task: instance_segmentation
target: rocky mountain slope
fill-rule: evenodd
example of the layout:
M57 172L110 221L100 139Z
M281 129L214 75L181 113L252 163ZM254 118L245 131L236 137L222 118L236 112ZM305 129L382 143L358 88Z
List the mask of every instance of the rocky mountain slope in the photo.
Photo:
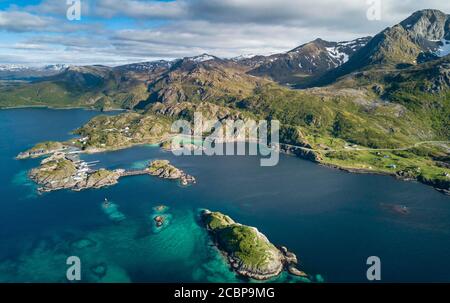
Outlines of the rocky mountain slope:
M400 68L418 64L444 56L450 53L450 16L438 10L427 9L416 12L406 19L398 24L384 30L371 39L366 45L355 53L346 63L323 76L316 84L329 84L333 82L338 78L342 76L356 71L377 68L391 69L396 68Z
M370 40L370 37L363 37L351 41L337 42L331 42L320 39L318 39L302 45L288 52L264 57L259 56L251 58L239 60L238 62L252 67L249 73L256 76L267 76L276 81L282 83L294 85L304 84L312 80L309 78L314 78L347 62L350 57Z
M209 100L225 103L238 100L247 97L253 93L255 88L269 81L246 74L246 68L230 60L225 60L205 54L200 56L181 59L175 62L169 70L154 81L149 84L149 89L150 97L145 105L158 101L168 103L172 103L188 101L193 102L199 102Z

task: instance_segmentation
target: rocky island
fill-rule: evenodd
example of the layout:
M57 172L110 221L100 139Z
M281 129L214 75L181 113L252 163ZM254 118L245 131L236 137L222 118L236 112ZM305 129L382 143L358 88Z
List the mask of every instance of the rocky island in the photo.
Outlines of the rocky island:
M162 178L166 179L179 180L182 185L186 185L196 183L196 181L194 177L185 173L185 172L177 168L170 164L169 160L155 160L149 165L148 170L149 174Z
M29 177L40 186L38 192L48 192L63 189L68 189L76 191L92 188L100 188L117 184L120 177L122 177L148 174L168 179L179 179L182 185L187 185L195 182L195 178L185 173L181 170L171 165L169 161L163 160L157 160L152 162L149 167L141 170L127 170L121 169L111 170L103 169L94 170L89 167L87 163L78 159L78 158L63 152L56 152L47 158L41 161L40 166L29 171Z
M42 187L38 188L40 192L47 192L62 189L69 189L77 191L90 188L99 188L116 184L123 173L123 170L116 170L112 171L104 169L94 170L89 169L85 162L76 160L64 153L58 152L41 161L40 166L31 170L28 176Z
M224 255L235 272L246 277L258 280L266 280L277 276L284 270L288 270L289 273L306 278L309 275L295 268L298 262L296 255L288 251L286 247L282 247L278 248L269 241L266 236L261 233L254 227L244 225L237 223L229 217L219 212L212 212L208 210L204 210L201 215L202 221L212 237L215 244Z

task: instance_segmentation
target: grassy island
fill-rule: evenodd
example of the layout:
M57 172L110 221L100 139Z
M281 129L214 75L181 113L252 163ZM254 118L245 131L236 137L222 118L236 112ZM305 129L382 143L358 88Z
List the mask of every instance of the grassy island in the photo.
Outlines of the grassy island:
M226 255L229 262L233 269L239 274L253 279L264 280L277 276L286 268L293 268L297 262L296 256L285 248L279 249L274 245L261 233L256 228L237 223L228 216L218 212L212 212L205 210L202 214L202 220L206 227L213 237L214 241L219 249ZM299 275L305 276L307 275L297 269Z

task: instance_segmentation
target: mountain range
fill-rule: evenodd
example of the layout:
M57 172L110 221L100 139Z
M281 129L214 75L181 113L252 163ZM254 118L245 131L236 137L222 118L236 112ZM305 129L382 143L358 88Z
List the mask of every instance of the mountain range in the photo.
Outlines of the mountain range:
M36 67L32 67L24 65L8 64L10 65L0 65L0 80L31 80L43 77L48 76L54 75L63 72L69 65L61 64L49 65Z
M287 143L323 150L344 149L352 145L382 149L401 149L380 155L373 151L323 152L316 153L294 152L324 164L350 169L371 170L419 180L445 190L450 190L449 168L450 150L448 144L421 145L424 141L442 142L450 140L450 16L438 10L427 9L416 12L398 24L385 29L372 37L362 37L351 41L333 42L317 39L286 52L267 56L244 56L228 59L220 58L207 54L170 61L163 60L130 64L116 67L99 66L65 66L53 72L35 78L32 70L28 76L25 70L15 76L8 75L9 69L0 69L0 77L7 80L20 78L30 81L18 82L2 81L0 89L0 107L30 106L87 107L105 110L121 108L141 113L168 112L164 108L180 107L184 112L187 104L209 104L252 114L262 118L279 120L282 124L281 139ZM402 151L403 146L415 146Z

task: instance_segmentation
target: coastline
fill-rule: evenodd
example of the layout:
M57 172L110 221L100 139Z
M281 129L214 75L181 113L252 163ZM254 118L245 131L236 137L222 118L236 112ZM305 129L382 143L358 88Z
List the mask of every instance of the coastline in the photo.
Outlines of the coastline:
M412 178L404 177L394 173L378 170L340 166L335 164L324 162L320 156L315 151L301 152L295 152L289 148L278 148L277 152L303 159L331 169L335 169L349 173L366 174L389 176L402 181L414 181L432 187L437 191L445 195L450 196L450 189L440 187L432 180L421 178ZM136 143L131 143L123 146L99 148L93 148L85 150L80 150L79 153L92 154L110 152L122 150L138 146L143 146L151 144L161 145L159 147L166 151L171 151L171 149L162 147L161 144L177 136L186 137L189 139L195 139L206 140L206 138L193 136L189 136L177 134L172 134L152 141ZM229 138L225 138L219 142L222 143L239 142L252 143L258 143L257 139ZM284 145L280 142L280 146Z
M311 158L311 153L304 154L298 153L294 153L288 150L280 149L279 152L287 155L297 157L314 163L321 166L331 169L339 170L344 172L358 174L368 174L386 176L392 177L398 180L408 182L416 182L431 187L435 190L445 195L450 196L450 189L446 189L440 188L436 186L431 182L424 182L416 178L407 178L400 176L397 174L379 170L373 170L361 168L357 168L341 166L335 164L323 162L321 159Z
M21 106L8 106L4 107L0 106L0 110L21 109L28 109L26 108L33 109L40 109L61 110L68 110L77 109L90 111L107 112L123 111L127 111L127 109L123 109L119 108L115 109L100 110L100 109L94 107L78 106L59 107L59 106L38 105L25 105Z

